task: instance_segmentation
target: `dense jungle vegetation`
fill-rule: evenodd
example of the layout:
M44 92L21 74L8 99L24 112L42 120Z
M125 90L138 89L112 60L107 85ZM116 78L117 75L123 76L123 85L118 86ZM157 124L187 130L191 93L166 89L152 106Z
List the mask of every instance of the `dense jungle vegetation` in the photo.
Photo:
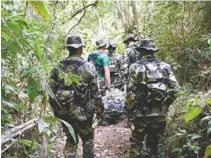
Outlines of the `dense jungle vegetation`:
M53 96L52 92L48 84L50 70L57 64L58 60L67 55L67 51L64 47L67 35L71 33L75 33L81 35L85 43L84 55L85 59L89 53L95 49L95 40L101 36L116 43L117 45L117 53L122 54L125 48L123 41L125 36L129 33L134 33L138 34L140 39L148 37L155 39L156 45L160 50L157 56L172 65L175 70L177 78L181 87L178 97L170 109L165 141L161 148L165 149L165 152L161 152L161 157L178 158L206 158L211 157L211 55L211 1L151 1L112 1L108 0L96 1L23 1L20 0L16 1L1 1L1 133L2 157L51 157L56 136L58 123L62 121L54 117L51 109L48 103L48 96ZM66 124L69 128L71 133L71 126ZM72 79L74 82L74 75Z

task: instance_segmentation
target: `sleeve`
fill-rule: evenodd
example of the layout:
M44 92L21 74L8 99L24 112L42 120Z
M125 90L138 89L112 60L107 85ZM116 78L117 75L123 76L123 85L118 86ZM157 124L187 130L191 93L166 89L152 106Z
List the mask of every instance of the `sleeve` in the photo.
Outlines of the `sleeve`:
M123 63L127 63L128 65L129 61L129 50L127 48L123 54L122 59L122 60Z
M102 59L103 68L105 66L109 66L110 60L108 56L109 55L104 55Z
M170 94L170 95L174 96L176 93L177 91L178 93L179 85L177 81L173 70L169 64L168 73L167 83L168 87L168 91Z
M125 107L128 112L133 111L135 107L135 102L136 92L135 88L136 89L135 83L136 79L136 75L135 68L133 65L131 65L129 71L129 78L127 87L126 94Z

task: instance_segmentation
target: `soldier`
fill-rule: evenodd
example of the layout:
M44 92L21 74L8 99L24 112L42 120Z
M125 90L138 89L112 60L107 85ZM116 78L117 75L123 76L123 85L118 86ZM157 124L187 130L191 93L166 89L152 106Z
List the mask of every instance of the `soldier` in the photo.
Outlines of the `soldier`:
M110 86L110 77L109 62L110 64L109 58L106 52L106 48L107 42L106 43L105 39L102 38L96 41L97 49L98 50L93 51L88 57L88 61L93 63L95 65L97 73L99 84L101 89L102 95L105 95L105 89Z
M117 81L119 77L120 63L120 54L119 56L116 52L115 54L116 47L117 46L111 43L108 43L107 47L108 51L108 54L110 61L109 67L111 80L111 84L114 84L119 83Z
M146 158L150 156L153 158L157 157L157 149L159 141L160 136L164 136L164 132L166 124L165 118L169 105L174 101L176 92L178 88L178 84L172 69L170 65L155 58L154 53L160 50L155 48L154 41L149 39L144 39L136 49L143 55L143 58L137 61L129 67L129 80L125 104L129 119L133 125L131 140L131 145L130 158ZM146 134L146 141L147 151L143 149L143 145L142 143Z
M58 68L54 68L51 73L51 87L56 97L55 99L50 98L50 105L52 106L55 116L68 122L73 128L76 135L76 143L73 138L69 132L67 127L63 123L63 129L66 134L67 138L65 148L65 156L69 158L76 158L76 150L78 142L78 134L81 138L83 143L83 158L94 158L93 145L93 136L92 121L95 110L97 109L97 116L101 116L104 109L102 100L97 81L96 72L94 65L86 61L81 57L83 49L83 45L82 40L79 36L69 36L67 40L67 44L66 46L69 52L69 56L61 61ZM76 78L73 80L70 78ZM71 80L73 81L71 84Z
M134 48L136 47L135 42L137 41L137 37L133 34L128 34L125 40L124 41L124 42L127 46L127 48L123 54L123 62L126 63L127 63L128 69L130 65L136 62L139 58L139 52Z
M139 52L134 48L136 47L135 42L137 41L137 37L133 34L128 34L125 39L124 42L127 46L127 48L123 54L122 56L121 65L121 74L124 84L124 91L126 91L127 81L128 83L128 77L129 69L130 65L136 62L139 58Z

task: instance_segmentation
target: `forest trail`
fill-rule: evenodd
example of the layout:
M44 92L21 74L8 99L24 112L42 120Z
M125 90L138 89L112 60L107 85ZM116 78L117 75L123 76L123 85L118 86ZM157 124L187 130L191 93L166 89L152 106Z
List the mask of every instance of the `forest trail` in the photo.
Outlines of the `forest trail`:
M127 126L127 122L126 119L122 121L115 125L104 126L100 126L95 129L94 136L94 142L95 158L128 158L129 154L128 150L130 146L129 139L130 139L131 131ZM63 158L63 150L65 143L66 136L65 135L62 131L58 131L62 133L58 135L61 136L57 138L55 146L54 154L53 158ZM79 143L77 153L78 158L82 158L82 143L80 139Z

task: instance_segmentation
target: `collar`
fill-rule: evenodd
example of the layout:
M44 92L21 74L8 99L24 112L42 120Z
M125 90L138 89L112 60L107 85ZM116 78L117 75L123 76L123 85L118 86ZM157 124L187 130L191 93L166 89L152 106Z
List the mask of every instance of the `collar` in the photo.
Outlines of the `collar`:
M145 55L141 58L146 59L151 58L155 58L154 54L148 54L150 55Z
M80 56L82 55L78 55L77 54L70 56L66 58L66 60L70 59L71 60L76 60L80 59L85 60Z

